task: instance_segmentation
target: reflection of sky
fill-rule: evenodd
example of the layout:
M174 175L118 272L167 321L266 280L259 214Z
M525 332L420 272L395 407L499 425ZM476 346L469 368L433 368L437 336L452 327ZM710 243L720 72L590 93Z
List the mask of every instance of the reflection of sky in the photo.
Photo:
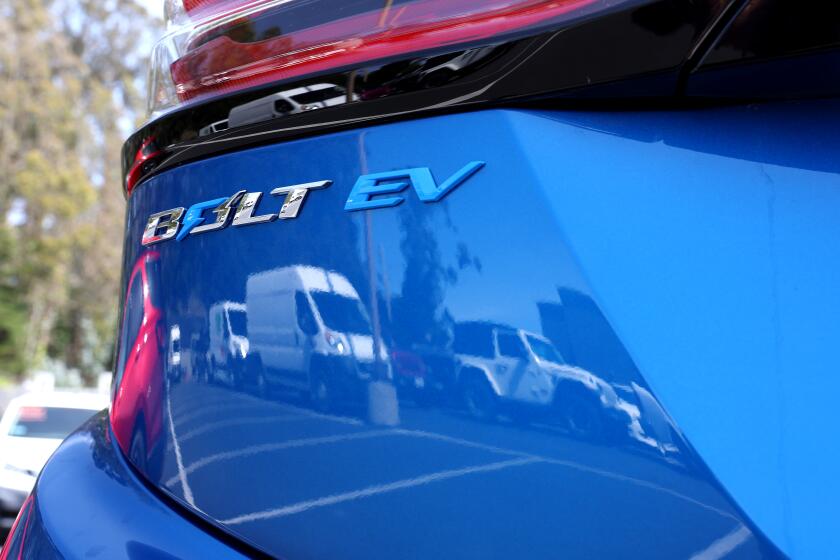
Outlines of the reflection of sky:
M434 232L443 265L457 270L457 281L444 287L444 305L457 321L474 320L497 321L535 332L541 332L537 302L559 302L557 287L565 287L588 292L566 248L559 242L564 238L535 181L529 185L527 176L515 175L509 169L490 163L438 204L423 204L430 231ZM420 204L411 189L404 191L406 201L396 208L374 213L374 228L379 262L384 258L391 293L397 297L400 292L406 265L400 246L404 234L400 222L406 204ZM458 270L458 244L465 244L471 257L480 260L481 271L472 266ZM388 146L379 144L370 136L367 147L370 159L390 158ZM443 182L459 165L440 165L433 168L436 181ZM492 197L481 194L508 184L519 184L514 197L499 189ZM467 162L467 156L460 156L459 161ZM545 212L534 212L545 207Z
M141 0L141 5L152 15L159 18L163 19L164 0Z
M557 289L559 285L582 289L583 283L562 247L557 247L558 231L549 214L530 215L511 212L501 220L487 219L458 206L466 206L465 201L453 201L453 213L464 217L456 223L473 253L482 261L482 273L469 269L464 271L450 291L449 303L452 313L460 320L486 319L492 317L499 321L536 332L541 332L536 303L542 301L558 301ZM526 198L538 196L534 191L524 191L519 204L535 206ZM448 246L448 260L455 261L454 244ZM509 207L497 209L507 214ZM504 293L499 293L499 286L505 287ZM535 262L543 263L541 267L534 267Z

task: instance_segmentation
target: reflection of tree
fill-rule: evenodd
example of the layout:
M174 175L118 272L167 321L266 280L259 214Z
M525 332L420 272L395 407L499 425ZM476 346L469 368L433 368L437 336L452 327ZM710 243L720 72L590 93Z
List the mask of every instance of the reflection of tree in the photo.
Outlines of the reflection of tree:
M480 271L480 262L470 254L464 242L456 246L456 266L448 266L443 262L437 236L430 221L432 214L424 205L409 202L400 209L400 225L402 233L400 246L406 264L400 296L393 303L394 323L400 326L393 334L396 344L407 347L413 344L420 344L442 347L447 344L451 332L452 318L443 306L446 287L457 282L459 271L471 266ZM448 223L449 228L455 229Z

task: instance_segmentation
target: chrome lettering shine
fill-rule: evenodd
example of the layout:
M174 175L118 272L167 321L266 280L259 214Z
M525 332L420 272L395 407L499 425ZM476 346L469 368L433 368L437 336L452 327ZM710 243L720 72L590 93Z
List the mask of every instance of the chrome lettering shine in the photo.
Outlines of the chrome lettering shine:
M186 210L180 207L153 214L148 218L141 240L143 246L154 244L174 238L180 242L188 236L222 229L230 225L236 227L292 219L297 217L310 191L323 189L331 185L333 181L323 180L275 188L269 195L285 197L279 213L254 215L263 193L240 190L228 198L219 198L194 204ZM402 203L405 197L397 195L411 185L420 200L427 203L439 201L481 169L486 163L473 160L440 184L436 182L429 168L414 168L364 175L360 177L352 188L344 207L348 211L389 207ZM212 222L206 223L205 210L209 210L217 216ZM372 198L383 194L393 194L397 196Z

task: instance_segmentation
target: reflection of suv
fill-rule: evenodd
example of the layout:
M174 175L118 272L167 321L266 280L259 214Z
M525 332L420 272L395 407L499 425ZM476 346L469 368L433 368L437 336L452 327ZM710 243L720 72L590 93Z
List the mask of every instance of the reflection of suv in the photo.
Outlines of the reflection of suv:
M454 349L456 361L456 375L462 389L466 404L471 413L478 417L486 418L494 415L500 400L507 400L538 405L550 404L558 376L557 369L562 362L558 354L548 341L536 335L501 325L477 322L473 323L461 323L455 326ZM540 357L532 350L532 342L544 355Z
M595 375L581 368L566 364L559 352L549 340L537 334L499 324L478 322L466 322L455 325L454 349L456 362L456 374L468 411L478 418L491 419L504 405L524 405L533 407L552 408L571 426L590 431L603 424L604 412L618 410L618 400L611 386Z

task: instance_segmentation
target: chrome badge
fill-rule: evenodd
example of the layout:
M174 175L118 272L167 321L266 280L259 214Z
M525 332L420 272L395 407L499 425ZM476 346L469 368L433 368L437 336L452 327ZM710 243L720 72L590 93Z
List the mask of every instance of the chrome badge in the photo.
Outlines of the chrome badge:
M324 180L276 188L269 192L271 196L286 195L279 213L254 215L263 193L241 190L227 198L219 198L194 204L187 209L180 207L152 214L148 219L142 237L142 245L150 245L174 238L179 242L188 236L222 229L230 225L235 227L273 222L275 219L284 220L296 218L310 191L323 189L331 185L333 181ZM364 175L359 178L352 188L344 207L348 211L390 207L400 204L405 199L400 193L411 185L419 199L424 202L437 202L483 167L485 162L474 161L467 164L441 184L437 184L429 168L414 168ZM214 221L206 223L205 210L210 210L216 216ZM390 194L395 196L373 198L373 196Z

